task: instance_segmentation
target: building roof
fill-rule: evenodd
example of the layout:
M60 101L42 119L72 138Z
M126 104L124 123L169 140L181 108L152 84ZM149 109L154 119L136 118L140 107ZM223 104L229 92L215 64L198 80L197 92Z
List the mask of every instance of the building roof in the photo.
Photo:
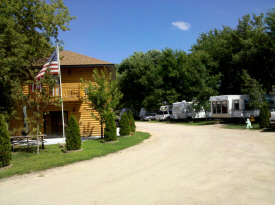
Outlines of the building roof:
M68 65L72 66L77 65L113 65L113 63L112 63L98 59L90 57L80 54L65 50L66 51L62 51L59 53L60 63L61 67L63 65Z

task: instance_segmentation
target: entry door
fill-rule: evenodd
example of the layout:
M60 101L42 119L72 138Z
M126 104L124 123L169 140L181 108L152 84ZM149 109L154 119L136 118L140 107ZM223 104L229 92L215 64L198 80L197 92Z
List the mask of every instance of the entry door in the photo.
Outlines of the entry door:
M46 135L59 135L61 136L63 132L62 121L62 112L60 111L52 111L44 117L44 131ZM67 111L64 111L64 123L67 124L68 122L68 115Z

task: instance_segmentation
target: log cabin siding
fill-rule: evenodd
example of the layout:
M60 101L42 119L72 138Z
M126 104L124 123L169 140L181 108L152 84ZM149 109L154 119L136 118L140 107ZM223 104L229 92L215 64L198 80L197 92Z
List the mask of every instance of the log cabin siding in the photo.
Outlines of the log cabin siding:
M100 123L91 117L91 112L96 114L97 112L93 110L89 107L88 103L84 101L74 99L74 101L70 101L67 97L63 104L64 112L68 111L68 120L72 114L76 119L79 124L80 130L82 136L100 136L101 130ZM92 76L95 68L81 68L83 67L77 68L78 67L71 68L67 68L65 67L61 69L61 77L62 85L71 86L79 85L81 81L80 79L92 81L93 82L94 80ZM16 119L11 119L9 125L9 130L11 131L15 129L19 130L15 133L20 135L20 131L23 127L23 117L22 106L18 110L18 114ZM44 110L45 112L50 111L48 112L55 111L61 111L61 107L57 107L53 105L48 105ZM23 89L24 94L29 94L29 86L24 86ZM27 114L28 118L33 116L33 111L27 108ZM44 133L44 127L40 128L41 133ZM43 115L40 119L40 122L43 122ZM99 71L104 69L99 67L98 70ZM29 127L30 131L33 128Z

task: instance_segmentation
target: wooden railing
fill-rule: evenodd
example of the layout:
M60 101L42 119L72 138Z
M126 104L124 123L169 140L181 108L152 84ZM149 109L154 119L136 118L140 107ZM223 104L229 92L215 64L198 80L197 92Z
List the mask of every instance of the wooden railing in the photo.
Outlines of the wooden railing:
M63 101L81 101L85 97L85 93L83 88L81 88L81 84L79 83L69 83L67 84L62 84L62 95ZM54 88L50 89L49 88L49 93L50 97L57 98L61 98L61 90L60 85L56 85ZM34 93L30 92L30 98L34 98L36 94L37 93Z

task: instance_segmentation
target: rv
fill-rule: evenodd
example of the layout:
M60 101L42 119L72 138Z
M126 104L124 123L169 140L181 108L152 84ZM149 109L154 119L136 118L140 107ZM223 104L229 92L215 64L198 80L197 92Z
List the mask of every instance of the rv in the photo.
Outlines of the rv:
M234 118L245 118L249 117L253 115L255 117L259 117L260 113L260 109L251 108L249 105L249 97L245 95L223 95L221 96L211 96L209 101L211 102L211 111L213 118L231 119Z
M193 118L192 117L192 112L193 114L192 107L193 102L186 102L185 100L181 102L177 102L173 103L172 112L173 116L172 118L176 120L181 119Z
M204 110L203 109L199 111L196 112L193 107L194 103L192 102L187 102L184 100L185 101L173 103L172 111L173 117L171 118L176 120L191 119L195 119L204 118L206 117L206 114ZM209 116L209 114L207 114L208 118Z

